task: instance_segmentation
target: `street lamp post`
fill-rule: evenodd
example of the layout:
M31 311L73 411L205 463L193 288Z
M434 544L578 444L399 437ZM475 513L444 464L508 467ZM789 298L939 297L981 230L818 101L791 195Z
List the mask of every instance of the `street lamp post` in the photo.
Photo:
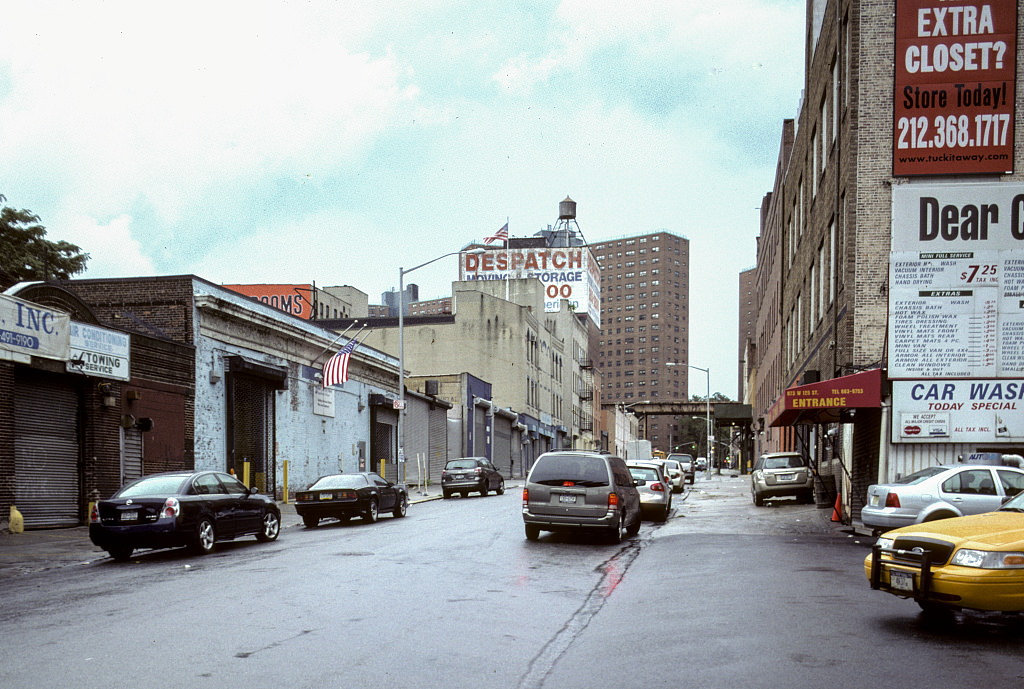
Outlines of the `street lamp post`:
M447 257L458 255L463 252L457 251L447 253L408 269L399 266L399 306L398 310L399 350L399 365L398 440L398 455L397 460L399 464L396 468L396 479L403 479L404 475L399 474L405 459L404 452L404 420L406 403L405 394L404 328L404 311L406 304L404 288L404 276L409 273ZM485 249L475 249L465 253L482 253ZM400 480L396 482L404 482Z
M714 463L713 435L710 418L710 373L709 368L704 368L690 364L689 367L706 373L707 385L706 411L707 446L708 450L708 467L705 473L707 478L710 479L711 469ZM681 366L685 364L677 362L666 362L666 366Z
M713 436L710 418L710 372L709 368L703 368L690 364L689 367L697 370L702 371L706 374L707 385L706 408L706 421L708 444L708 466L706 470L706 478L710 480L711 469L714 465L714 453Z

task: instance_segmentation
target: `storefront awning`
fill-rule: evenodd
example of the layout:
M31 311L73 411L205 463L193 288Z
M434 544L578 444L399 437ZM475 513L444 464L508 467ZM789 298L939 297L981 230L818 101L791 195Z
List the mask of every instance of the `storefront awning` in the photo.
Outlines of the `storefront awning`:
M810 384L788 388L769 412L770 426L786 426L802 424L853 422L856 409L877 408L881 407L881 369L873 369L855 374Z

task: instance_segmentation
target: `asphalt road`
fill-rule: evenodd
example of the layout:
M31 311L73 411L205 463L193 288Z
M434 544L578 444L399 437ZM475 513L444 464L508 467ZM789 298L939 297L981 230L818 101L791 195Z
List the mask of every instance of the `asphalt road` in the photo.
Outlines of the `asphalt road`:
M960 615L938 626L921 617L914 603L869 590L860 566L871 542L829 524L827 510L784 502L759 509L750 504L743 477L698 481L686 500L677 495L673 516L664 525L646 522L639 535L615 547L591 537L545 534L535 543L524 539L517 493L413 504L406 519L383 518L376 524L325 524L315 530L289 526L275 544L260 544L252 539L220 545L213 555L195 558L177 550L140 555L124 565L107 559L2 578L0 686L13 688L78 687L312 687L347 686L572 688L629 687L834 687L869 686L1018 687L1024 675L1019 649L1024 627L1018 618Z

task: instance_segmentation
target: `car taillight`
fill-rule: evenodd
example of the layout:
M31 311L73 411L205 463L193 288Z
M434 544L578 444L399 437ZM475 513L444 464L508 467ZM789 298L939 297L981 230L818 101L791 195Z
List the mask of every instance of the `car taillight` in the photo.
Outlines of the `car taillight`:
M180 513L180 504L177 498L167 498L161 512L161 518L176 518Z
M901 506L899 498L897 494L893 492L889 492L886 497L885 506L887 507L900 508Z
M91 510L90 517L90 522L97 523L101 521L99 512L98 503L94 503Z
M664 487L660 482L656 482L651 485L651 490L663 492L664 491Z
M482 473L482 468L478 467L477 466L474 470L474 473L480 475L478 474Z
M529 497L528 489L524 488L523 490L522 497L523 504L525 505L528 503Z
M608 498L608 507L610 508L617 507L619 503L619 496L614 492L610 492Z

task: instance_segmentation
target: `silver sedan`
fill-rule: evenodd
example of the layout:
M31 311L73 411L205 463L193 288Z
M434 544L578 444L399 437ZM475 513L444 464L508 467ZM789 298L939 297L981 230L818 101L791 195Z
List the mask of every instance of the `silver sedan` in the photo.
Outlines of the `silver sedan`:
M636 485L640 498L642 513L646 516L652 516L658 521L665 522L670 514L672 499L672 488L663 471L663 467L659 464L652 462L631 461L627 463L627 467Z
M864 527L880 532L912 524L997 510L1007 498L1024 490L1024 470L1012 467L971 465L954 465L929 467L887 484L870 485L867 494L867 503L860 513Z

